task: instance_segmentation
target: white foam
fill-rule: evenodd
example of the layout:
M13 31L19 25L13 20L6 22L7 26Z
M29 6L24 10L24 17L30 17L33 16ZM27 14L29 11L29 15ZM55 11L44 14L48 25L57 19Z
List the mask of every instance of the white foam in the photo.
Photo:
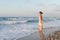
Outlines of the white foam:
M54 21L49 21L48 23L44 23L44 28L56 27L59 27L60 25L60 20L56 20Z
M19 25L21 24L17 25L3 25L4 28L0 30L0 40L6 39L9 40L14 39L12 40L16 39L15 40L22 37L29 35L34 32L37 31L38 25L38 23L33 24L33 23L29 24L23 24ZM46 28L55 27L60 26L60 20L56 20L54 21L50 21L43 24L43 27ZM7 22L4 21L0 23L4 24L3 23L10 24L14 23L12 24L16 23L16 21L6 21ZM18 22L20 21L17 21L17 23ZM21 22L23 22L22 20ZM25 21L24 20L24 22L25 22Z
M0 24L15 24L20 23L18 24L22 23L20 24L27 22L25 21L0 21Z

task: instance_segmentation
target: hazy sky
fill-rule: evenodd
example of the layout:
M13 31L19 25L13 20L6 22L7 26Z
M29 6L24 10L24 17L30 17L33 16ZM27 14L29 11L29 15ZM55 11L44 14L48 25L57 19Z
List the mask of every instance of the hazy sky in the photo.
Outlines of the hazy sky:
M0 16L38 16L38 12L41 11L45 12L44 13L44 16L51 16L60 17L60 0L0 0Z

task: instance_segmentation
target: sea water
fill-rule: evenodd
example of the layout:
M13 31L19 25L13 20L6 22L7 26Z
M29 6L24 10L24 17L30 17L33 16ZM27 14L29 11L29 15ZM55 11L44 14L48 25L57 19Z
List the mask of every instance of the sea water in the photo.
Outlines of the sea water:
M38 17L0 17L0 40L16 40L16 39L24 37L29 35L34 32L38 30L38 20L39 22ZM55 27L59 27L60 25L60 19L58 18L53 18L47 17L43 17L43 28L48 28Z

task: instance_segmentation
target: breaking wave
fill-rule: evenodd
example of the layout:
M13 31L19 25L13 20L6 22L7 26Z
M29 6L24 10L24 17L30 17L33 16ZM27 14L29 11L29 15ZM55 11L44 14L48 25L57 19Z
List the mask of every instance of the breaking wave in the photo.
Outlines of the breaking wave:
M38 23L38 18L36 17L37 18L32 17L32 18L25 17L21 18L17 17L0 17L0 24L16 24L29 23ZM43 18L43 22L47 22L56 20L57 19L49 18Z

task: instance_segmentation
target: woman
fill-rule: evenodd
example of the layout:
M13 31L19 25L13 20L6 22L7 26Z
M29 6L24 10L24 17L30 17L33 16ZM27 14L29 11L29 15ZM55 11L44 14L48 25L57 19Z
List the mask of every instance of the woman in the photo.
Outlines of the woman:
M43 29L42 17L43 12L40 11L39 14L39 28L38 26L39 31L42 31Z

